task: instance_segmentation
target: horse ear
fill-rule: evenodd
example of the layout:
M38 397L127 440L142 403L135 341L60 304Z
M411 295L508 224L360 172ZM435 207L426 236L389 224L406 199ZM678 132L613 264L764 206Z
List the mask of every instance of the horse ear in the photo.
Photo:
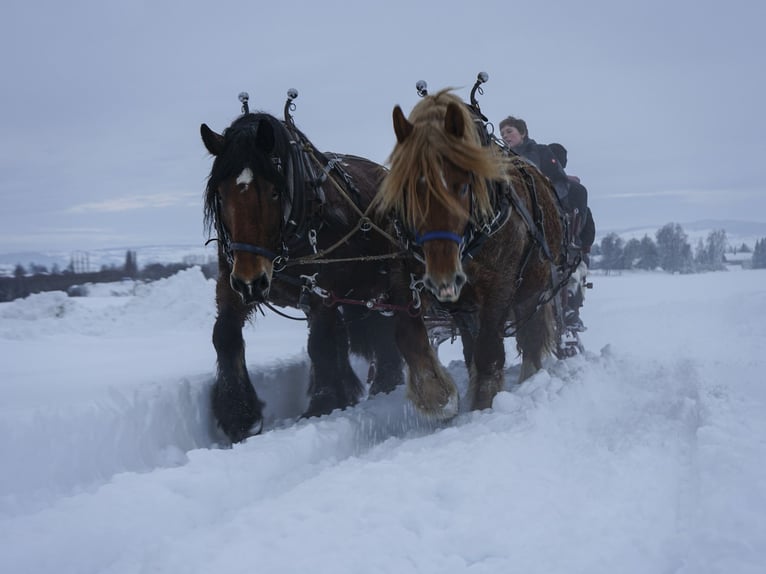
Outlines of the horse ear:
M223 148L223 137L212 130L204 123L200 127L200 131L203 143L206 148L211 155L218 156Z
M450 102L447 107L445 115L445 128L446 132L458 138L463 138L465 131L465 125L464 116L461 110L456 103Z
M273 127L268 121L261 121L258 125L255 138L257 147L266 155L270 154L274 150L275 144L275 136Z
M393 111L393 124L398 143L403 143L411 134L413 130L413 126L406 118L400 106L396 105Z

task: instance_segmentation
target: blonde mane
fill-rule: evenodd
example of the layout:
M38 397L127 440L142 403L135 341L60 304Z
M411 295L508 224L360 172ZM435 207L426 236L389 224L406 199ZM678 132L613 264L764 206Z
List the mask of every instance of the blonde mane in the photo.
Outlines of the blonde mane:
M412 133L401 143L396 144L389 159L390 170L383 182L376 200L377 213L395 212L410 227L415 228L425 220L428 215L431 200L440 202L453 212L466 212L443 182L443 165L447 162L473 175L472 188L475 211L473 215L478 221L492 216L491 197L488 182L507 178L508 163L506 158L492 147L483 147L473 117L464 102L449 89L424 97L413 109L408 119L413 126ZM464 137L460 139L448 133L445 128L445 114L449 103L456 104L462 115L465 128ZM423 197L417 193L418 183L422 180L430 192Z

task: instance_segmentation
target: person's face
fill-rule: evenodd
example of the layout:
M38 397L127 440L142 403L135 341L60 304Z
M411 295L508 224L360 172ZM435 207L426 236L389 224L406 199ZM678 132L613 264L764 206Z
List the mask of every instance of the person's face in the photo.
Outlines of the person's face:
M500 132L502 138L509 147L514 148L522 144L523 142L523 135L519 132L517 128L511 125L505 125Z

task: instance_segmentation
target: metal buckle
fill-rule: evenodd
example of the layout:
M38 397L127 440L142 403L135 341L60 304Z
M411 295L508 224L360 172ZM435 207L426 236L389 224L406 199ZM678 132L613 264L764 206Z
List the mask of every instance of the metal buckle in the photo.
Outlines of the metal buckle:
M415 274L411 274L411 281L409 287L413 294L413 309L420 309L421 305L421 300L420 293L425 285L423 280L416 278Z
M280 255L277 255L272 262L273 272L278 273L282 271L286 268L287 258Z

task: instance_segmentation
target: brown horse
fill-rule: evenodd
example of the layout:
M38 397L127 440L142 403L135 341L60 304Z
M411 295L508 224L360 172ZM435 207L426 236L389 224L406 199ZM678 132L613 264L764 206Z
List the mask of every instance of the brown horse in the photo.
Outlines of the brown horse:
M305 310L309 320L308 354L311 360L310 401L304 416L318 416L356 403L365 390L349 364L349 350L370 358L376 364L370 392L390 391L403 380L403 362L395 344L391 309L383 302L388 291L390 255L396 246L363 214L377 190L385 169L369 160L353 156L320 153L290 120L282 121L266 113L244 113L220 135L202 123L202 142L214 158L205 196L205 217L210 230L217 234L219 273L216 289L217 316L213 332L218 368L212 395L212 408L219 426L233 442L261 431L263 406L248 376L242 330L247 319L253 319L257 308L274 305Z
M463 341L466 364L470 370L469 400L473 409L489 408L496 393L502 389L505 358L503 338L511 324L522 359L520 383L542 368L543 357L554 349L557 335L552 301L566 274L562 251L563 223L553 187L537 169L520 158L505 153L501 147L490 142L483 124L477 129L477 117L463 101L446 89L436 94L425 96L413 109L408 119L397 105L393 111L393 123L397 141L390 158L390 169L376 201L378 211L393 216L414 247L421 246L424 265L423 285L437 307L447 308L457 322ZM445 419L457 413L458 392L429 344L423 319L400 317L397 333L399 345L409 366L408 394L420 410Z

